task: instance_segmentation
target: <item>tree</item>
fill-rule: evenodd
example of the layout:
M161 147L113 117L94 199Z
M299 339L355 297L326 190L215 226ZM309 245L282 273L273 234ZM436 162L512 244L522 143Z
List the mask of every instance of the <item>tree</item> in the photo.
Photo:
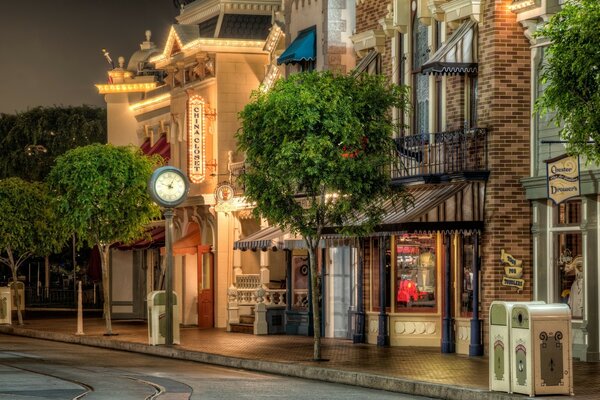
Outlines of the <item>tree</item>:
M246 169L241 177L247 198L256 203L255 214L265 218L271 223L301 234L309 251L314 331L314 360L321 360L320 323L317 277L317 249L325 227L337 227L342 235L361 235L371 232L384 213L381 200L385 198L407 199L402 190L392 187L389 173L394 145L391 106L405 110L407 102L407 88L388 84L382 76L361 75L357 76L336 75L330 72L298 73L279 81L266 93L256 91L241 113L242 126L237 136L240 150L246 153Z
M600 2L596 0L572 0L563 3L563 8L548 21L536 35L548 39L547 60L542 73L542 84L546 85L543 94L536 102L536 111L541 114L555 113L552 118L561 129L560 133L562 138L567 141L568 153L585 155L589 161L600 162L600 79L600 7Z
M86 106L68 107L36 107L16 115L0 114L0 178L13 176L17 176L30 181L42 181L50 170L56 157L73 148L95 143L106 143L106 110L102 108Z
M0 181L0 229L0 262L6 265L11 269L13 282L17 283L19 267L31 256L41 256L53 251L58 251L65 243L66 238L64 229L53 208L53 202L45 185L41 183L30 183L19 178L7 178ZM20 307L20 298L16 295L16 305L19 325L24 324Z
M147 183L154 168L158 163L158 159L145 156L137 148L94 144L71 150L58 158L48 177L49 186L57 198L59 214L71 231L75 233L80 240L90 245L97 245L101 255L102 280L104 299L104 313L106 324L106 335L112 335L110 308L109 271L109 256L110 246L117 242L129 242L143 236L147 224L155 217L159 216L158 208L151 200L147 192Z

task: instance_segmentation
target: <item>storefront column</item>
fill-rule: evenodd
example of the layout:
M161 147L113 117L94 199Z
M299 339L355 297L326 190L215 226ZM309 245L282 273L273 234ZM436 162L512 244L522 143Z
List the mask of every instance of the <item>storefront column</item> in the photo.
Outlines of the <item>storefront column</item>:
M308 280L307 302L308 306L308 321L307 336L314 336L314 324L313 315L312 298L313 294L312 289L312 275L311 270L312 268L310 264L310 257L307 262L309 267L307 276Z
M364 244L362 238L359 242L358 256L357 287L357 310L355 316L355 329L353 333L353 343L364 343L365 339L364 332L365 323L364 302L364 259L363 254Z
M320 329L321 337L325 337L325 318L327 314L326 311L327 303L326 299L327 294L325 288L326 264L326 249L324 246L321 250L321 271L319 288L320 294L319 302L320 304L320 314L321 327Z
M292 250L285 250L286 274L286 311L292 311L292 305L293 301L292 296Z
M479 356L483 355L483 346L481 342L481 322L479 318L479 255L478 239L479 235L478 233L474 233L473 244L473 266L472 264L473 278L472 284L473 292L473 300L472 310L473 308L471 323L471 329L470 336L471 340L469 348L469 356Z
M444 281L444 303L442 325L442 347L441 349L442 353L455 353L455 347L453 331L453 320L451 315L452 297L452 293L451 252L452 239L450 234L444 234L445 254L445 268L444 272L445 276Z
M381 237L379 241L380 260L379 271L380 284L379 286L380 304L380 308L378 326L377 346L389 346L389 340L386 309L386 290L387 286L386 271L386 259L387 237Z

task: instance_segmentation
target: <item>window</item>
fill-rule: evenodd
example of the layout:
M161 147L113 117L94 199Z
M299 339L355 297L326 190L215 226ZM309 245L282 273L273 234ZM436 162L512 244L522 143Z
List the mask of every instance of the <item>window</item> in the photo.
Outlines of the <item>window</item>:
M436 309L436 277L437 273L436 250L436 235L409 235L396 236L394 255L395 281L395 297L396 311L400 312L410 309L423 311Z
M470 316L473 310L473 266L474 244L473 235L468 236L463 236L462 239L461 255L460 260L461 260L460 277L460 314L464 317Z
M418 134L429 133L429 76L421 73L422 66L426 63L429 57L428 36L428 27L420 23L419 19L415 14L413 18L412 43L412 72L413 78L412 87L414 111L413 122L413 134Z
M572 200L553 206L553 231L552 235L554 275L557 283L556 288L556 298L560 301L569 305L574 319L583 319L584 293L584 278L582 248L582 235L580 230L581 216L581 200Z

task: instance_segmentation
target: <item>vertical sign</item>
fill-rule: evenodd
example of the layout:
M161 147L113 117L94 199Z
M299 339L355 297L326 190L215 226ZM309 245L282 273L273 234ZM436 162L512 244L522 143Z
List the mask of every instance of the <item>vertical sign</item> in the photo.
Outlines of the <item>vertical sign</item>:
M202 97L198 95L193 95L188 100L187 114L188 120L188 176L191 182L195 183L199 183L203 181L205 177L205 144L204 107L205 103Z
M546 161L547 165L547 183L548 197L557 205L566 200L580 195L579 157L563 155Z

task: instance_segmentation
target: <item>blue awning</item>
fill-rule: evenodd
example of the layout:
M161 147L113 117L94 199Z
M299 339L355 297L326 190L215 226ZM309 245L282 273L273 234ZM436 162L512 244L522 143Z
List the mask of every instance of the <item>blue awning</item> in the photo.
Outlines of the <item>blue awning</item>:
M278 65L283 64L298 63L304 61L314 61L316 58L316 31L314 27L300 32L296 38L277 60Z

